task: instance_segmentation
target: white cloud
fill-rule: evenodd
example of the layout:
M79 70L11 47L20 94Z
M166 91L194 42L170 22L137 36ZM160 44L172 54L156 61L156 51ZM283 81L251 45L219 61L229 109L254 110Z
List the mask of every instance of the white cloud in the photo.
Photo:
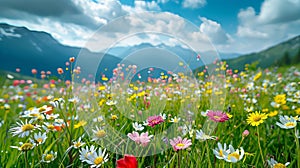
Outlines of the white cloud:
M258 21L264 23L281 23L293 21L300 19L300 0L265 0L261 7L261 11L258 17Z
M170 1L168 0L157 0L157 3L161 3L164 4Z
M300 0L265 0L262 5L259 12L255 11L254 7L249 7L245 9L241 9L237 16L239 21L236 33L231 35L233 39L232 42L225 45L217 45L217 49L221 51L226 52L248 53L253 52L260 51L288 39L300 34Z
M137 11L159 11L161 10L157 3L154 1L148 2L140 0L135 0L134 3L136 12Z
M202 24L200 26L200 31L207 35L214 44L224 44L228 42L230 38L230 35L226 33L225 32L222 28L220 24L214 21L208 19L204 17L200 17L200 19L202 22Z
M184 0L182 4L183 7L186 8L197 8L205 6L207 2L205 1L207 0Z

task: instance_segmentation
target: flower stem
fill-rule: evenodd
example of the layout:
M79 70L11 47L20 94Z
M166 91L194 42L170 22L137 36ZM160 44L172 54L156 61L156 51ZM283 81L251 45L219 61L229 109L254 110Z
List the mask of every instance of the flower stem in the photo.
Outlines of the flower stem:
M180 168L180 163L181 161L180 156L181 158L180 154L180 151L178 151L178 168Z
M259 150L260 148L260 153L262 160L264 166L265 161L264 160L264 159L261 146L260 143L260 138L258 126L256 127L257 129L258 142Z
M28 168L29 166L27 156L27 151L25 151L24 155L25 163L25 167Z
M296 167L300 167L300 152L299 141L296 133L297 129L295 126L295 136L296 144L297 158L297 164L298 166Z
M244 139L244 137L242 137L242 139L238 146L239 149Z
M213 167L212 166L210 158L210 154L207 140L206 142L207 153L208 159L209 167Z

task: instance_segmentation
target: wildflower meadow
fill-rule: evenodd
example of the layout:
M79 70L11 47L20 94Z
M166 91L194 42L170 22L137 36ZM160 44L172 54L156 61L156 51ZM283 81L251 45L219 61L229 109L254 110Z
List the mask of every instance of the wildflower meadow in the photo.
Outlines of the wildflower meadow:
M159 76L143 78L138 74L136 80L127 80L128 74L134 73L138 67L134 65L119 64L113 71L113 77L103 75L97 76L95 80L91 80L89 76L82 76L83 67L76 66L76 57L70 57L65 66L56 68L58 76L49 71L32 69L32 77L17 75L23 69L16 69L15 73L1 75L0 102L0 131L1 143L0 167L23 167L30 168L41 167L78 167L137 168L214 167L218 168L231 167L245 168L250 167L269 167L273 168L294 167L300 167L299 127L300 103L300 76L299 65L276 68L261 69L247 63L242 71L233 69L224 61L215 61L213 70L209 66L193 73L195 79L191 80L186 73L165 72L154 67L146 69L148 74L158 72ZM178 62L178 67L184 67L182 63Z

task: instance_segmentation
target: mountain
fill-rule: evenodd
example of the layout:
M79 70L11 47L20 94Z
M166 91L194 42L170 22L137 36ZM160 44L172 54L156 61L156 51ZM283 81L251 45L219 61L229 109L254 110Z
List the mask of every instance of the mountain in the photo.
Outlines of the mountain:
M57 41L49 34L44 32L32 31L24 27L17 27L6 24L0 23L0 54L1 60L0 65L0 69L14 72L16 68L20 68L22 74L27 75L31 75L31 69L35 68L39 71L50 71L57 76L57 68L60 67L65 68L65 62L69 60L69 57L77 57L79 52L84 53L85 59L90 60L94 59L97 57L103 57L101 65L104 64L109 77L112 71L121 60L119 58L109 54L97 53L90 52L89 50L75 47L65 46L61 44ZM104 71L102 65L97 72ZM92 66L98 66L96 63Z
M116 55L121 58L125 58L127 56L140 50L150 48L159 49L163 49L172 53L178 56L185 61L189 65L191 69L195 69L204 64L202 64L196 61L196 59L190 60L192 55L192 58L196 58L197 54L193 51L187 48L177 45L173 46L169 46L164 44L155 45L155 46L149 43L140 43L142 44L132 46L130 47L123 47L119 46L115 47L112 48L107 51L109 54ZM222 60L227 59L232 59L236 58L242 54L234 53L218 53L220 57ZM205 53L204 51L203 55L210 55L210 53Z
M238 69L242 70L243 69L245 64L250 64L257 61L258 63L257 67L265 68L274 65L276 62L281 61L286 52L287 53L288 53L291 59L295 56L300 49L300 35L286 41L273 46L265 50L255 53L248 54L239 56L238 58L232 59L227 60L228 64L234 69Z

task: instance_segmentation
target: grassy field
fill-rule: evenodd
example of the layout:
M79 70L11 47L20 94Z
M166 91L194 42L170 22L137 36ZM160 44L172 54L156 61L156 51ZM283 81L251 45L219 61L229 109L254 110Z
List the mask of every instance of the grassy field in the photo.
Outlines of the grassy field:
M4 72L1 77L0 100L0 134L1 144L0 167L117 167L117 160L122 159L126 153L137 157L138 167L242 167L300 167L299 127L300 103L300 66L265 69L260 69L246 65L244 71L239 72L226 67L226 62L218 62L214 71L214 78L203 71L196 74L197 80L194 85L184 74L172 74L164 75L159 79L153 79L147 82L120 82L121 78L114 81L102 77L103 84L94 84L86 79L79 84L61 80L40 80L30 79L23 81L8 78ZM69 72L73 78L77 78L81 72L64 71L61 77ZM120 67L117 74L122 74Z

